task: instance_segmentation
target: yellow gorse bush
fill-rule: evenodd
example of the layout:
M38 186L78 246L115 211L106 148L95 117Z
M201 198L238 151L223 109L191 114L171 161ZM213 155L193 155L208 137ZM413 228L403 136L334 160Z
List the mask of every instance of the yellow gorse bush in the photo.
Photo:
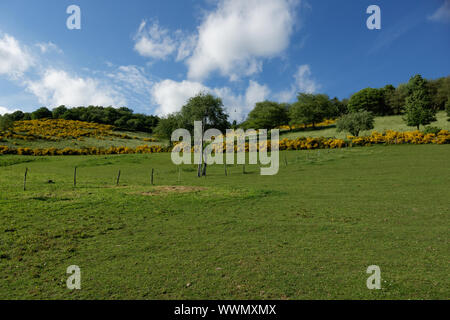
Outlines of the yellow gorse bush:
M353 143L351 144L362 146L374 144L431 144L429 143L438 144L450 144L450 132L447 130L442 130L437 134L430 133L426 134L419 131L404 132L400 132L389 130L385 131L387 132L381 133L374 131L370 136L360 137L356 137L350 136L346 137Z
M313 127L313 124L309 124L307 125L287 125L279 126L278 129L285 130L302 129L309 128ZM327 119L319 123L315 124L315 127L323 127L331 125L336 123L336 120L332 119Z
M52 148L39 148L35 149L27 148L10 148L6 146L0 146L0 155L9 154L40 156L70 155L101 155L124 154L149 153L155 153L166 152L170 151L168 147L155 146L151 146L145 145L134 148L120 146L122 147L112 147L106 148L88 147L79 149L67 148L62 149Z
M297 150L328 149L341 148L353 146L368 146L376 144L450 144L450 132L447 130L442 130L437 134L430 133L426 134L419 131L403 132L398 132L389 130L383 133L373 132L370 136L358 137L348 136L347 140L321 137L313 138L300 137L295 139L283 139L279 141L279 150ZM38 156L67 155L98 155L121 154L132 154L151 153L170 152L173 148L154 145L151 146L145 145L134 148L126 147L125 146L104 148L90 147L79 149L66 148L62 149L52 148L42 149L20 148L12 148L0 145L0 155L5 154L31 155ZM244 146L245 147L234 145L233 152L248 152L250 149L258 151L271 149L271 140L251 146L247 141ZM176 151L182 152L183 148L183 143L176 143L174 147ZM223 153L227 151L225 142L223 142L222 147ZM190 151L195 151L193 146Z
M114 132L114 126L80 121L57 119L41 119L39 120L34 120L16 121L11 131L5 132L0 132L0 140L9 138L14 139L19 139L27 141L43 139L41 140L57 141L65 139L75 139L82 142L84 137L92 137L102 140L106 137L115 137L123 139L132 139L141 140L141 138L134 136L130 136L126 134ZM153 138L144 138L143 141L153 142L157 140Z

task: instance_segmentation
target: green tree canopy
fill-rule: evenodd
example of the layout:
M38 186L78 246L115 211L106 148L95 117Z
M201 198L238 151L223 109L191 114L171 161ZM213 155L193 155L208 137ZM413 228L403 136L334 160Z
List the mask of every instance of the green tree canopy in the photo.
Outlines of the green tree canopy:
M119 108L97 106L79 107L69 109L64 106L60 106L52 110L53 118L57 119L58 118L69 120L78 120L82 121L113 125L120 129L134 131L152 132L154 127L156 127L159 120L158 116L139 114L134 113L131 109L123 107Z
M52 116L52 112L49 109L45 107L42 107L33 112L31 116L33 120L39 119L50 118L51 120Z
M367 111L360 111L356 112L352 112L348 114L341 116L336 123L336 128L338 132L345 131L350 132L354 136L358 136L360 132L366 130L370 130L374 128L374 117L372 113Z
M225 112L221 98L213 96L212 94L206 93L200 93L195 96L190 98L180 111L180 115L182 123L182 127L188 130L193 134L194 126L194 121L203 121L204 125L204 130L211 128L215 128L224 131L231 126L228 120L228 114Z
M68 109L66 106L62 105L58 107L53 109L52 112L52 116L54 119L58 119L63 117L64 113L65 113L69 110Z
M11 115L7 114L6 114L2 116L0 114L0 131L10 131L13 126L14 122Z
M431 98L431 104L434 110L444 110L447 102L450 98L450 76L446 76L448 77L443 77L438 79L432 80L427 80L427 85Z
M385 105L383 89L365 88L354 94L351 97L348 104L348 108L350 112L365 111L371 112L375 115L380 115L380 116L389 114L389 109Z
M300 93L297 98L298 101L296 102L290 107L289 112L290 124L294 125L297 124L302 124L306 125L311 124L315 127L315 124L319 123L332 114L332 105L328 96L324 94L314 94Z
M345 114L348 112L347 106L348 102L346 99L340 100L336 97L334 97L334 98L330 100L331 106L331 110L330 115L329 113L330 118L335 118Z
M182 122L181 115L178 111L177 113L173 113L161 118L159 122L154 130L154 133L158 136L162 138L168 139L170 144L173 143L170 141L172 133L177 129L182 127Z
M285 124L289 123L288 112L288 105L270 101L258 102L248 116L244 126L247 128L258 129L272 129Z
M419 130L420 125L427 125L436 120L435 116L436 112L432 107L431 97L425 80L420 76L420 75L416 75L409 80L408 87L408 96L405 103L405 111L404 120L408 126L415 126Z

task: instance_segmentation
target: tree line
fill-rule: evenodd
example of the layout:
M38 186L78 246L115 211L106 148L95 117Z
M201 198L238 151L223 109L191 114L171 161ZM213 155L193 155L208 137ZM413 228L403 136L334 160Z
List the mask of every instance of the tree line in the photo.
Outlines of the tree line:
M271 101L258 102L242 123L230 123L221 99L210 94L201 93L189 99L179 112L173 113L161 118L152 115L136 114L130 109L95 106L71 108L60 106L52 110L43 107L31 113L26 113L19 111L4 115L0 120L0 129L8 122L24 120L49 118L86 121L113 125L122 130L153 132L162 137L170 139L171 133L178 128L193 129L193 121L203 121L206 129L212 127L222 130L226 128L263 128L270 129L285 125L310 125L314 126L326 119L338 119L336 124L338 131L346 131L357 136L361 130L372 130L375 116L402 115L407 125L419 129L421 125L427 125L436 120L436 112L440 110L446 110L450 118L450 76L432 80L425 79L420 75L415 75L406 83L401 84L396 87L390 84L380 88L366 88L357 92L348 99L331 98L325 94L317 94L299 93L295 102L290 104Z
M228 116L224 111L221 99L205 93L200 94L190 99L180 112L173 113L161 119L154 133L170 140L171 133L177 128L192 128L193 121L205 120L206 126L221 129L225 127L240 127L245 129L252 128L256 129L260 128L271 129L286 125L294 126L299 125L312 125L313 129L319 123L327 119L337 119L336 127L338 131L346 131L357 137L360 131L373 129L375 116L402 115L407 125L419 129L421 125L427 125L436 120L436 112L445 109L450 118L450 76L432 80L427 80L418 74L410 79L408 83L401 84L396 88L392 85L387 85L382 88L365 88L354 94L348 99L329 98L327 94L318 94L298 93L297 101L291 104L271 101L264 101L256 103L244 122L237 124L228 122Z
M159 120L157 116L134 113L131 109L124 107L119 108L96 106L69 108L63 105L50 110L44 106L30 113L20 111L16 111L10 114L6 114L0 119L3 127L15 121L27 120L50 119L57 119L74 120L112 125L121 130L132 131L152 132L157 125Z

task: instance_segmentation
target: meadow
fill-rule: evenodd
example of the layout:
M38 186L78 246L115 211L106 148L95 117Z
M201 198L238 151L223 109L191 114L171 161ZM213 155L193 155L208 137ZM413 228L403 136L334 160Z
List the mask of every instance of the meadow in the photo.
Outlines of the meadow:
M335 125L330 125L323 127L319 127L315 130L307 129L309 130L290 130L292 131L285 130L280 132L280 137L281 139L285 138L292 139L299 137L331 137L341 139L345 139L349 134L346 132L337 132ZM374 131L381 133L387 130L391 130L400 132L413 131L417 129L415 128L407 126L402 118L402 115L375 117L374 129L360 132L360 136L368 136ZM447 121L448 117L444 111L441 111L436 114L437 121L433 122L429 126L437 127L444 130L450 130L450 121ZM420 130L424 130L424 126L421 126Z
M399 299L450 299L448 225L450 210L450 145L425 145L382 145L341 149L286 151L280 153L280 172L274 176L260 176L258 165L246 165L244 174L242 165L228 165L226 177L222 165L209 166L206 178L197 178L195 165L182 165L181 170L170 161L170 153L90 156L64 156L42 157L0 155L0 299ZM66 267L77 264L81 269L81 290L66 289ZM369 290L366 286L368 265L377 265L381 267L382 290ZM27 188L23 190L24 169L28 167ZM73 175L77 166L77 186L73 186ZM120 180L116 186L118 170L122 170ZM149 182L154 168L154 186Z

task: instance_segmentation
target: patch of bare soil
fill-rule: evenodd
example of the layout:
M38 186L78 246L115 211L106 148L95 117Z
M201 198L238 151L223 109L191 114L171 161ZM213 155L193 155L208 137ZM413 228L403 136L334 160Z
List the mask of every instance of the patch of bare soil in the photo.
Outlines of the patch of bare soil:
M142 192L141 195L150 196L161 195L173 193L183 193L196 192L204 190L206 190L207 189L203 187L191 186L156 186L152 191L146 192Z

